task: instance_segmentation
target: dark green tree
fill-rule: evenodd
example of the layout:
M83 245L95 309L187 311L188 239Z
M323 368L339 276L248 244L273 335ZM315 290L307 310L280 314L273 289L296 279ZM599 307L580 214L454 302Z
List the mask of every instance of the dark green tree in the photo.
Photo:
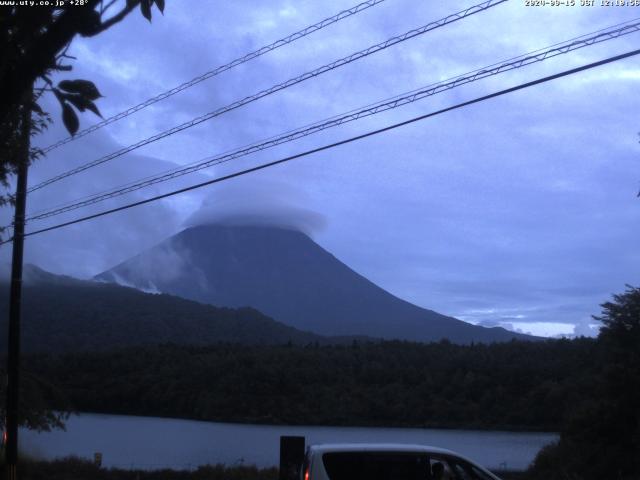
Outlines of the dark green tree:
M69 403L64 393L55 385L40 376L23 370L20 392L21 403L20 414L20 424L30 429L40 431L49 431L53 429L63 429L70 410ZM4 381L0 386L0 398L3 406L6 395ZM0 413L0 429L4 430L4 407L2 406ZM0 371L3 378L6 372Z
M614 295L613 301L602 304L602 315L593 317L603 323L598 339L601 366L586 396L567 420L558 444L544 449L536 460L532 472L535 479L593 479L630 480L640 478L640 289L629 286L623 294Z
M603 372L603 383L605 406L603 416L606 420L603 431L609 435L598 438L610 454L610 461L622 478L640 478L640 288L629 287L625 293L614 296L614 301L603 304L603 314L595 318L603 323L599 338L605 353L605 362Z

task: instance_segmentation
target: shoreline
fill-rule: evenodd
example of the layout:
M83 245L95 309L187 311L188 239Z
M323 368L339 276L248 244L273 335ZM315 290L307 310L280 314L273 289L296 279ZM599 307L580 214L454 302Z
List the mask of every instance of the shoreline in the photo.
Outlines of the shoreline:
M536 434L559 435L559 431L536 429L525 427L504 425L504 426L457 425L445 424L424 424L420 425L399 423L395 424L371 423L366 424L358 423L337 423L333 424L327 423L288 423L272 422L257 418L235 419L204 419L185 416L180 417L152 414L86 411L69 412L71 416L95 415L100 416L111 416L152 419L186 421L214 424L269 427L316 428L320 427L333 428L360 428L422 430L431 430L465 432L508 433Z

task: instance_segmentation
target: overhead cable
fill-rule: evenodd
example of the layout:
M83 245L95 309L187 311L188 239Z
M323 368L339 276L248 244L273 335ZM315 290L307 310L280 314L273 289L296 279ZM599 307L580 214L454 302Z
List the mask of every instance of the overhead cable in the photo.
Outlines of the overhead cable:
M112 189L106 192L89 196L84 199L69 202L60 206L27 215L26 222L44 219L94 204L217 165L295 140L321 131L409 104L425 98L463 85L552 58L556 56L632 33L640 31L640 19L634 23L627 23L620 27L602 30L590 36L583 36L578 40L571 40L558 44L554 48L542 49L499 63L445 80L377 103L294 130L225 153L210 157L184 167L172 170Z
M363 58L415 37L496 6L509 0L488 0L428 24L367 48L271 87L186 122L116 151L51 178L29 188L28 193L35 191L56 182L74 175L119 157L144 146L212 119L216 117L272 94Z
M293 42L360 12L381 3L386 0L368 0L325 19L249 53L230 62L215 68L175 87L146 100L98 123L79 131L75 135L67 137L42 149L46 153L72 141L85 136L97 130L133 114L149 106L166 99L180 92L231 69Z
M584 71L640 54L640 48L632 51L558 73L502 90L423 115L382 128L293 155L230 174L166 193L87 216L26 233L25 237L31 236L58 229L90 220L153 202L224 181L258 171L350 143L389 131L451 111L462 108L494 98L510 93L548 82L563 77ZM0 242L0 245L11 242L13 238Z

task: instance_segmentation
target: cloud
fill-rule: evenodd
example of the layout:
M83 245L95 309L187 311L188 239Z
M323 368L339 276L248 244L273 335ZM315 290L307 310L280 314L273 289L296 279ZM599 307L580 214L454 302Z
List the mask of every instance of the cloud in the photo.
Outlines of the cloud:
M181 208L168 200L26 238L25 243L25 260L49 271L88 278L120 262L179 230L183 218ZM28 214L56 207L140 178L175 167L175 164L136 153L130 154L91 170L36 191L29 195L27 206ZM46 158L34 164L30 172L30 185L34 185L70 168L96 158L105 152L117 150L120 146L103 130L54 151ZM141 199L194 181L192 177L128 194L122 197L40 221L31 222L26 227L27 232L72 220ZM45 145L65 134L59 125L54 125L38 143ZM0 247L0 261L10 262L11 249L9 244ZM0 211L0 220L5 224L11 221L11 209L5 208ZM55 112L55 105L50 108Z
M204 200L200 209L186 220L185 225L190 226L209 224L244 225L267 225L297 230L310 235L321 231L326 228L327 222L325 216L304 207L305 199L304 192L286 183L260 178L248 180L240 179L224 184Z
M147 286L143 286L132 283L128 281L116 273L111 271L110 276L110 280L108 283L111 283L111 280L116 283L122 286L127 287L134 288L142 291L146 293L157 294L162 294L152 282L148 282ZM102 280L98 279L97 281L100 283L106 283L106 280Z
M602 324L594 322L592 319L587 319L579 322L575 324L573 331L573 336L576 337L584 336L587 337L593 337L598 336L601 325Z

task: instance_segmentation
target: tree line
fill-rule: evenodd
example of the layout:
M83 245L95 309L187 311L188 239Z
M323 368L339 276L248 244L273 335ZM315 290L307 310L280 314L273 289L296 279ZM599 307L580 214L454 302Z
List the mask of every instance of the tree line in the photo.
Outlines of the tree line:
M88 412L186 418L201 420L256 423L508 429L557 431L564 416L588 389L601 352L593 339L539 342L513 341L509 343L458 345L445 341L429 344L393 341L355 342L349 345L309 345L250 346L234 344L220 344L204 347L165 345L128 348L105 352L31 355L24 360L25 368L38 378L45 378L59 389L50 406L57 410L71 409Z

